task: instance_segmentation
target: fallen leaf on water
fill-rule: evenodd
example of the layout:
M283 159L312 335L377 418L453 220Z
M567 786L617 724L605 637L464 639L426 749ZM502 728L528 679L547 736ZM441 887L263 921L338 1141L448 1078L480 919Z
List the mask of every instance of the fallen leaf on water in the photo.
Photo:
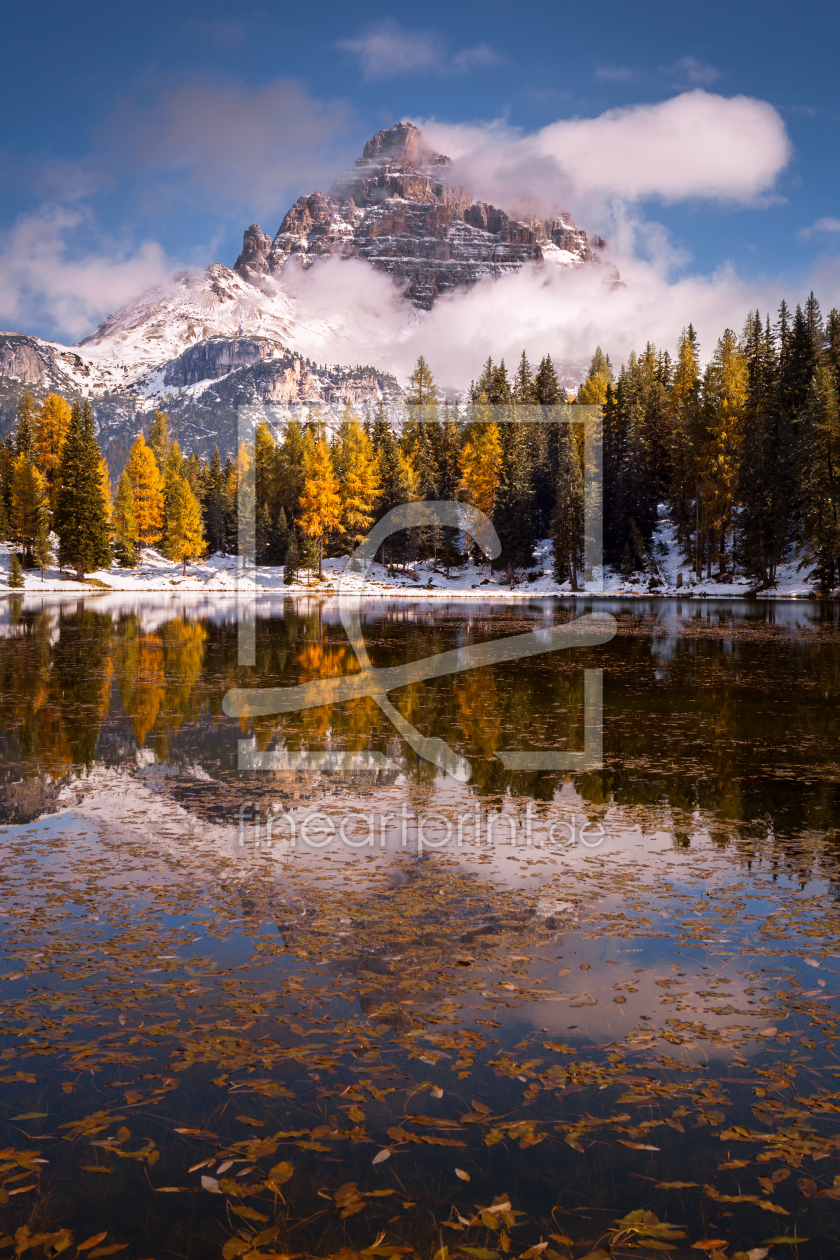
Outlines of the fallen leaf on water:
M212 1193L221 1193L218 1179L202 1174L201 1181L202 1188Z
M28 1120L38 1118L45 1118L49 1113L31 1112L28 1113L24 1113L10 1118L11 1120L16 1121Z
M102 1242L107 1236L107 1230L91 1237L78 1245L78 1251L84 1251L93 1247L98 1243Z
M95 1249L89 1253L89 1260L95 1260L95 1258L111 1255L121 1251L127 1248L130 1244L127 1243L123 1244L114 1244L104 1247Z
M471 1178L469 1174L463 1170L456 1167L454 1170L457 1177L465 1182L469 1182Z
M618 1139L618 1143L632 1149L658 1151L662 1148L654 1145L635 1142L623 1139Z
M799 1236L776 1236L761 1241L765 1245L795 1245L809 1241L808 1238Z
M230 1210L245 1219L263 1222L267 1221L268 1217L258 1212L254 1209L245 1206L229 1204Z
M661 1182L657 1183L657 1188L672 1189L696 1188L700 1184L692 1181L673 1181L671 1182Z
M392 1152L388 1147L379 1151L372 1161L372 1164L376 1165L385 1161L390 1158Z
M728 1246L728 1241L719 1239L715 1240L710 1240L702 1240L692 1244L693 1249L708 1251L715 1250Z
M269 1179L278 1185L285 1184L294 1174L294 1167L289 1161L282 1161L273 1167L268 1174Z
M81 1170L97 1173L110 1173L114 1170L107 1166L96 1164L91 1164L89 1165L81 1165Z

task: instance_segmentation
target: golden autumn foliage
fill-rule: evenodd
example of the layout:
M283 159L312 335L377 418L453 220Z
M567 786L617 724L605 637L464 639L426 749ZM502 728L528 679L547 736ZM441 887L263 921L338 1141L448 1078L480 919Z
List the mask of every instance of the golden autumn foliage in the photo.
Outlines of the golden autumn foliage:
M134 499L134 508L140 546L151 546L162 540L164 525L164 502L163 481L154 454L141 432L132 445L126 469L131 483Z
M45 479L52 504L56 479L62 448L69 429L72 412L70 404L62 397L50 392L44 400L42 407L35 420L33 438L35 463Z

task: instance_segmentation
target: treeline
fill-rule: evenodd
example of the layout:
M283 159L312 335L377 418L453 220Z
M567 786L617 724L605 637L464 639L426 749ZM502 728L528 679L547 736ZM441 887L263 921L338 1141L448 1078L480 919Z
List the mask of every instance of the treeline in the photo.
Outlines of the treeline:
M137 436L113 497L88 406L49 395L40 410L27 393L20 404L15 432L0 450L0 535L11 538L27 566L50 563L50 530L58 540L58 562L83 572L107 563L112 552L125 567L137 564L141 547L155 546L183 565L209 551L232 554L238 550L238 504L243 488L255 482L256 561L285 567L287 582L331 556L349 553L390 508L414 499L463 500L481 509L495 524L503 549L494 564L515 581L515 571L532 566L537 542L552 538L555 578L579 587L584 553L584 428L533 411L568 402L601 407L605 562L628 575L644 570L656 581L655 531L659 505L667 505L684 555L696 574L726 581L739 568L761 587L773 586L779 566L795 547L825 593L840 585L840 315L834 309L824 321L814 295L792 312L783 301L775 322L750 312L740 335L726 329L703 370L693 325L682 331L674 356L649 344L615 373L599 347L576 397L568 398L547 355L534 371L524 352L514 373L489 358L463 404L441 401L429 365L420 357L409 381L407 419L397 434L383 407L359 417L350 405L332 432L316 407L305 422L290 421L278 443L265 423L257 426L252 457L243 445L235 458L185 456L170 435L167 414L155 411L147 433ZM465 540L457 531L430 527L405 531L385 544L380 559L390 565L428 559L447 568L465 561Z

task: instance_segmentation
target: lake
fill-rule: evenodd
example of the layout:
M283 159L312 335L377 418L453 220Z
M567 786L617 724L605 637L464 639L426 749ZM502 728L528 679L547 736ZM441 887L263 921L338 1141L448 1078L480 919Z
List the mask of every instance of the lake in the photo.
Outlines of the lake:
M840 1226L840 978L838 695L840 691L840 609L835 603L689 600L488 603L382 599L346 605L313 597L260 600L252 633L233 600L103 594L41 600L30 593L0 603L0 1253L120 1255L132 1260L278 1257L570 1258L619 1256L834 1257ZM347 638L350 607L365 647Z

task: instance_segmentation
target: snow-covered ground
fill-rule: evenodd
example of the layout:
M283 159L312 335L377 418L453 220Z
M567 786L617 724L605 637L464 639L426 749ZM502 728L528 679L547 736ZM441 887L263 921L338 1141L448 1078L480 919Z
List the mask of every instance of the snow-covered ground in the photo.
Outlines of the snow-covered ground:
M282 566L243 570L237 557L215 555L202 562L188 565L185 577L180 563L173 563L151 548L145 550L136 569L111 568L90 573L84 586L54 567L45 571L43 582L39 571L24 572L25 590L30 593L114 591L200 593L214 597L256 593L358 595L370 596L415 593L424 599L446 596L513 599L539 594L575 598L568 581L559 585L552 574L552 548L550 540L540 542L532 568L518 571L513 589L502 572L489 573L488 564L453 567L448 578L442 569L435 570L431 561L417 563L405 571L372 564L366 575L345 573L346 557L325 559L323 580L304 571L294 585L285 586ZM655 573L636 574L630 580L608 568L597 588L578 593L587 597L598 593L613 597L654 597L687 596L742 597L754 590L755 582L739 575L724 583L713 578L697 580L677 547L674 529L666 514L662 514L654 539ZM776 588L761 592L761 598L811 598L817 593L808 565L799 570L796 556L779 568ZM11 545L0 543L0 594L12 593L8 585Z

